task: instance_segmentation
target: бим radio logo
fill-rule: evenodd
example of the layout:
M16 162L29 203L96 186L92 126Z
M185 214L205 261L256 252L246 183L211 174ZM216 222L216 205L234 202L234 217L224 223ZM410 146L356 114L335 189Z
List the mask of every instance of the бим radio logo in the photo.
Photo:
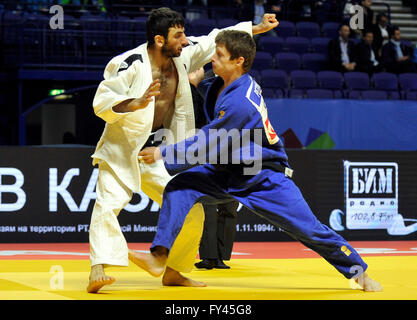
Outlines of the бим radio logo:
M399 187L398 170L398 164L394 162L354 162L344 161L344 184L345 214L339 209L335 209L330 213L329 223L332 228L337 231L343 231L345 228L353 230L368 229L386 229L389 235L406 235L417 231L417 223L409 224L417 219L404 219L398 209L398 193ZM345 215L346 225L343 227L343 215ZM406 226L406 221L410 221Z
M398 167L397 163L391 162L384 162L380 163L372 162L354 162L344 161L345 179L345 192L346 226L350 229L385 229L392 224L393 216L398 213Z

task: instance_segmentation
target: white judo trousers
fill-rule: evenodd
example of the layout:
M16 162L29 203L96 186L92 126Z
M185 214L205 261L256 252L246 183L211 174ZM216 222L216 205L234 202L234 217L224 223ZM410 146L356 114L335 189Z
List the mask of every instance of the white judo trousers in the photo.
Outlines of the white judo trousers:
M99 173L96 190L97 196L90 223L90 255L91 265L103 264L105 266L128 266L128 247L118 221L118 216L120 212L130 201L133 195L132 191L121 181L106 162L102 161L99 164ZM167 266L179 272L190 272L193 267L198 250L204 223L204 211L202 205L197 203L189 213L182 229L172 248L167 262ZM141 181L141 187L144 193L161 206L163 192L166 185L172 177L168 174L161 159L151 165L140 163Z

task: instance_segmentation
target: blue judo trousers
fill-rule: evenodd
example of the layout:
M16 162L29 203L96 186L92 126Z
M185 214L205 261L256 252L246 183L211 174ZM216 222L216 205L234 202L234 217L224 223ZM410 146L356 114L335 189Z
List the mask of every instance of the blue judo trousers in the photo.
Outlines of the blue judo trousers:
M299 189L285 171L278 168L289 168L288 159L282 143L268 120L266 107L259 86L248 74L244 74L223 90L216 100L219 88L224 84L220 77L215 80L207 92L205 106L206 117L211 121L199 131L195 136L176 144L160 146L166 170L172 175L176 175L165 188L156 234L151 247L151 251L160 246L170 249L182 227L186 216L196 202L217 203L234 198L251 211L267 220L320 255L348 279L356 277L367 269L367 265L356 251L345 239L318 220L309 207ZM236 131L241 138L249 132L250 138L232 147L229 139L224 139L223 143L218 143L219 135L215 136L209 134L225 128L225 132ZM244 174L244 168L248 168L249 160L262 162L262 167L255 174ZM262 134L262 140L255 139L254 129L259 129ZM220 156L228 153L228 163L219 162ZM201 162L191 161L190 155L196 156Z

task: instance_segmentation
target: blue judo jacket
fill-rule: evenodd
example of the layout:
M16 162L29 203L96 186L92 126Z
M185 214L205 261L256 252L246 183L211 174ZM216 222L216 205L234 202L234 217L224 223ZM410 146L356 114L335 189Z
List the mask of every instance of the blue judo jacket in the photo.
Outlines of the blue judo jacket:
M217 77L207 91L204 107L205 113L209 123L203 127L193 136L175 144L160 146L165 166L170 175L174 175L195 166L208 163L218 167L231 168L251 166L257 161L262 163L266 161L279 163L289 167L288 160L283 144L269 120L265 103L261 93L261 88L249 74L244 74L223 90L217 98L218 91L224 83L222 78Z

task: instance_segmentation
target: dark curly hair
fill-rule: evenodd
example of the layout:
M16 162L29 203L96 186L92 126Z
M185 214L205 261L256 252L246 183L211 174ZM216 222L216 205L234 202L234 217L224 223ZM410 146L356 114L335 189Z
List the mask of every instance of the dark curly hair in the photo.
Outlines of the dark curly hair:
M149 45L154 45L154 37L157 35L162 35L166 40L168 36L169 28L174 27L185 27L185 20L181 14L166 7L162 7L157 9L152 10L148 18L146 26L147 40Z

